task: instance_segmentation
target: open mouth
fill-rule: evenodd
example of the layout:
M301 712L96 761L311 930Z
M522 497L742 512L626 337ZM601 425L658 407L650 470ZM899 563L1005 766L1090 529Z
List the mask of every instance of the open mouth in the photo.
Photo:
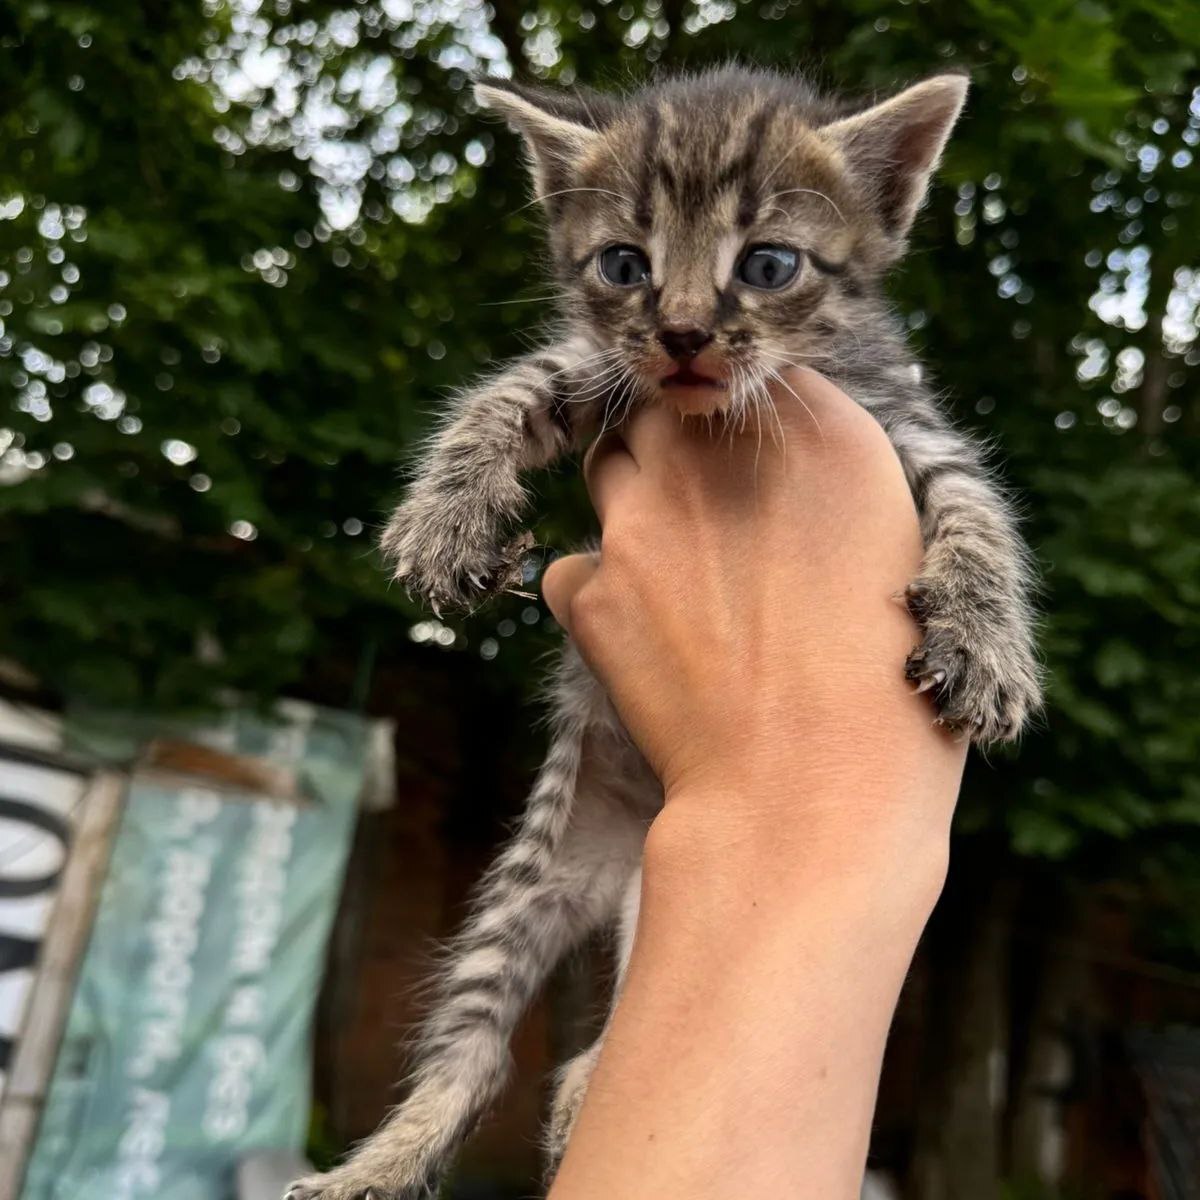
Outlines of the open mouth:
M661 379L660 383L662 387L691 387L724 390L727 385L725 381L715 377L703 374L695 370L689 365L682 365L675 372Z

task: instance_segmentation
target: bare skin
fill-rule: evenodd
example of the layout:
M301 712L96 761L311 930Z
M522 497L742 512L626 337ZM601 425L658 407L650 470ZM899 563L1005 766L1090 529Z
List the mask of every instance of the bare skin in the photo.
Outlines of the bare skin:
M825 379L802 370L788 379L812 415L785 394L778 398L786 450L765 430L714 441L704 423L684 422L666 407L648 410L590 455L586 477L604 531L600 555L559 560L546 572L545 598L610 693L623 721L663 783L667 802L647 840L641 915L630 970L551 1200L743 1199L753 1195L847 1198L859 1195L884 1043L901 984L945 875L948 836L966 748L933 725L933 708L904 682L903 662L921 635L897 597L918 571L922 550L914 507L894 451L874 420Z

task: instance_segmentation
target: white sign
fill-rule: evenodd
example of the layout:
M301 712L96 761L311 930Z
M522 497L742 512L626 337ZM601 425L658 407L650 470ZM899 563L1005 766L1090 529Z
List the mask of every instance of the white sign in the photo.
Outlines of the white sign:
M48 926L66 857L74 818L86 781L74 773L8 758L0 750L0 1098L4 1093L8 1070L24 1024L41 940Z

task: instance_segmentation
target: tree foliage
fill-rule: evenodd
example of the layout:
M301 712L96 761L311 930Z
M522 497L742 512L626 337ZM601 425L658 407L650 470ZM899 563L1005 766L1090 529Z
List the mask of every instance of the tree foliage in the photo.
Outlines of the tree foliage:
M189 705L230 686L267 695L297 684L328 659L399 655L411 635L522 681L543 641L508 603L450 630L419 616L386 582L371 554L372 532L397 486L396 472L446 390L517 348L545 314L536 219L512 138L476 113L467 84L472 73L497 71L621 86L652 71L741 56L861 91L884 90L952 63L971 69L974 93L894 295L960 418L995 442L998 465L1024 497L1030 535L1045 573L1045 650L1051 681L1048 714L1019 754L973 772L964 827L1003 829L1016 853L1142 869L1163 845L1190 841L1200 823L1200 348L1197 344L1200 102L1200 9L1190 0L815 0L462 3L451 0L6 0L0 7L0 404L0 651L62 692L107 702ZM545 480L541 532L556 545L580 526L578 499L561 480Z

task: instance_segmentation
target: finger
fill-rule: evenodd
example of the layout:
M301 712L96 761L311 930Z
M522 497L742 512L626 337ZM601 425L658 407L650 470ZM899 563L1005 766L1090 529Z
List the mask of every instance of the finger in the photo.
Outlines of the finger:
M595 574L599 564L598 556L593 554L574 554L556 559L545 571L542 582L542 592L545 601L555 619L568 633L572 633L569 623L571 600L583 585Z
M811 435L817 440L831 428L841 429L848 425L852 428L870 418L866 411L834 383L813 369L806 367L792 367L781 372L768 384L772 402L784 428L802 435Z
M702 441L709 440L709 425L701 420L685 420L678 411L665 403L641 407L622 428L628 451L639 468L644 469L664 460L672 451L677 451L682 441L694 437Z
M600 437L588 451L584 463L584 477L592 503L603 528L606 517L616 499L638 473L638 468L623 438L613 430Z

